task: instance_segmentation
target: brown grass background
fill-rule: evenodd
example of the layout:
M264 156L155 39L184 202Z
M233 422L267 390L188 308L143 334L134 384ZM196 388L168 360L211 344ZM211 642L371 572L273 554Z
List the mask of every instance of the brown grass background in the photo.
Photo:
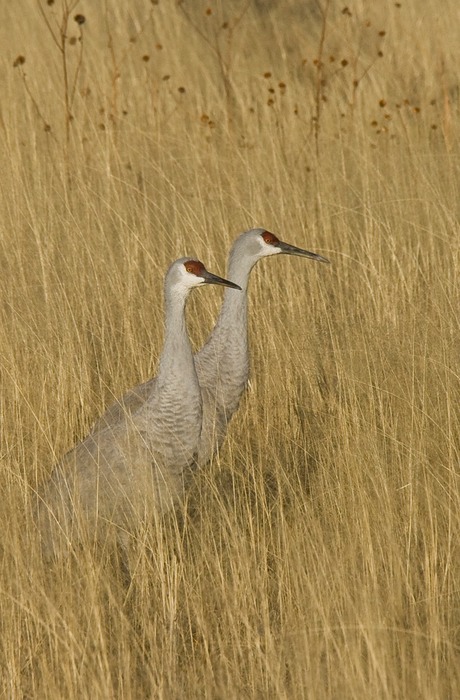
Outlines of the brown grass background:
M388 2L244 2L80 2L20 0L2 4L0 30L1 59L0 351L1 393L0 698L375 698L452 699L460 696L459 406L459 11L455 0ZM131 588L127 591L108 552L77 551L72 559L49 567L39 559L30 511L32 493L64 451L85 435L92 421L115 396L154 373L162 341L162 282L167 263L183 254L197 255L214 271L223 275L228 248L240 230L262 224L286 241L328 256L331 267L285 257L262 261L254 271L250 290L251 384L220 455L199 474L184 510L147 529L139 542ZM191 296L188 317L192 341L198 347L212 327L222 297L218 290L204 289Z

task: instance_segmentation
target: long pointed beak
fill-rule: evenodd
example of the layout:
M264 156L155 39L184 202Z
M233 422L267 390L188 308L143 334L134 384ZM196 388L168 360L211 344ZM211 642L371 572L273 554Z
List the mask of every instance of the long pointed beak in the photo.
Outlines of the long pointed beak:
M205 270L199 275L204 279L205 283L209 284L213 284L226 286L234 289L241 290L240 286L230 281L220 277L211 273Z
M276 245L281 251L281 252L285 254L299 256L309 258L321 262L330 264L330 262L328 259L318 254L305 250L296 247L290 244L279 241Z

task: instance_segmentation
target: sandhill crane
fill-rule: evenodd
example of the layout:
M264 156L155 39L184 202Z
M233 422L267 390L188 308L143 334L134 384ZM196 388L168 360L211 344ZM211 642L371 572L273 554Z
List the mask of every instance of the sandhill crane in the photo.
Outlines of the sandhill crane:
M202 398L185 323L185 304L191 289L204 284L220 284L238 290L238 285L209 273L201 262L188 258L180 258L169 267L165 280L165 338L155 384L150 387L141 406L118 423L92 433L65 456L54 470L49 481L39 494L38 517L45 557L58 556L69 543L80 540L83 532L97 532L108 524L124 529L137 517L152 512L160 513L169 509L182 495L188 470L195 464L202 425Z
M281 241L272 233L262 228L255 228L240 234L230 250L228 264L228 276L239 284L244 293L237 294L229 288L225 291L223 304L215 326L205 345L195 356L195 364L203 398L203 424L198 453L198 465L205 464L220 446L225 436L228 424L238 405L248 381L249 367L247 309L248 303L247 292L250 272L257 261L264 257L279 254L299 256L325 263L330 262L322 256L296 247ZM118 401L111 405L99 420L95 426L116 424L123 416L137 410L143 403L156 382L155 377L131 389Z

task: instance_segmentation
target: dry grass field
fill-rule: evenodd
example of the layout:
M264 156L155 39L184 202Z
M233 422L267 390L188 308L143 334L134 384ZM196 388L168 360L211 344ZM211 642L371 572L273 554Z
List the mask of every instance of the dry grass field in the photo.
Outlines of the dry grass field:
M265 698L454 700L460 696L460 425L460 303L459 12L456 0L435 1L355 2L280 0L86 2L22 0L2 4L0 29L2 88L0 111L0 373L1 377L0 568L0 699L187 699ZM128 589L111 551L80 549L68 560L47 564L40 558L31 510L34 491L48 476L56 460L86 434L92 422L117 395L154 374L163 338L163 276L168 263L190 253L223 276L227 251L239 231L262 225L284 240L330 258L330 267L286 255L259 262L250 285L251 385L231 425L223 451L197 475L184 509L144 526L134 553L132 579ZM223 290L207 288L191 294L187 323L196 348L207 338L219 307Z

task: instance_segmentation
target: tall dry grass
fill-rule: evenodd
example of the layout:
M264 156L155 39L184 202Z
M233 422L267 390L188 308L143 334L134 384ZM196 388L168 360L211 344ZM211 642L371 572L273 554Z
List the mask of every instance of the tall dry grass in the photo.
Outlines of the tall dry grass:
M0 673L2 698L144 698L454 698L460 696L459 515L459 214L457 5L451 0L440 7L432 0L382 4L361 2L346 9L336 3L123 3L111 0L103 10L81 0L65 17L66 4L21 2L2 7L1 206L1 468ZM72 559L48 567L39 559L30 511L31 495L62 453L80 439L113 396L154 373L162 339L162 280L168 261L192 252L224 274L226 252L238 231L262 224L288 241L329 256L330 269L295 258L261 261L250 282L252 381L221 454L199 474L184 510L144 529L133 554L133 578L128 590L110 552L77 551ZM220 304L219 290L199 290L189 305L189 327L196 346L207 336Z

